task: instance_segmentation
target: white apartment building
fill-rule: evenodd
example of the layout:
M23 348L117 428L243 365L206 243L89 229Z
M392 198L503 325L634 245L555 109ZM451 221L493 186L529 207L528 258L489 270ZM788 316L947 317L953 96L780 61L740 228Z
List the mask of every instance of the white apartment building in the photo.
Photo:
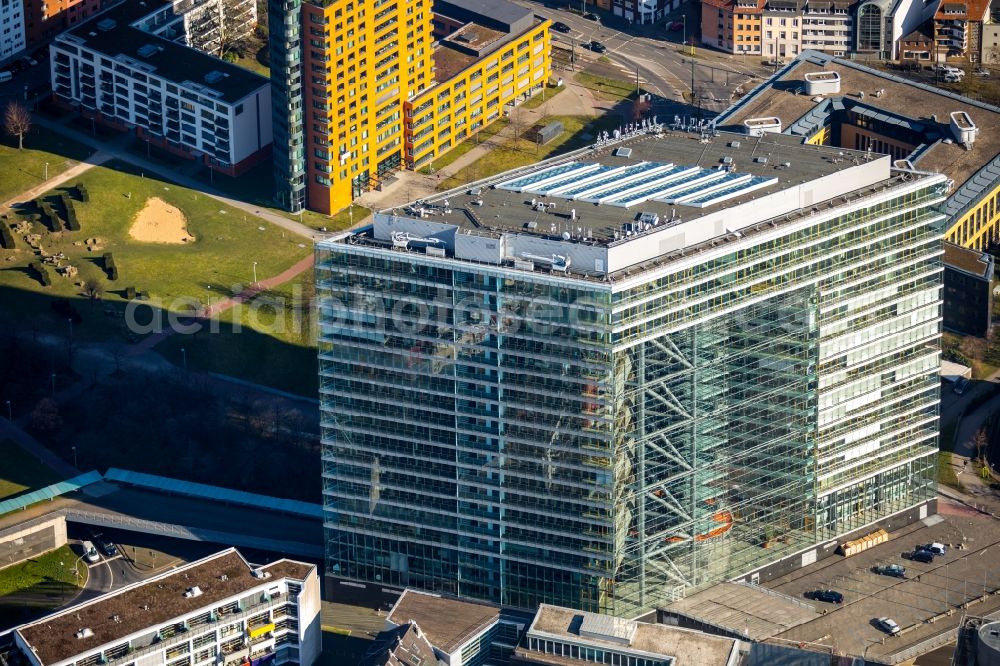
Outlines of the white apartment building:
M802 20L802 36L801 45L803 50L813 49L842 57L851 50L850 38L852 27L852 19L849 2L842 0L816 0L807 2L803 9Z
M22 0L0 0L0 63L7 61L17 55L24 50L26 43L24 13Z
M212 169L236 176L268 157L272 140L271 95L268 79L209 55L137 28L151 12L148 1L145 7L127 2L58 36L52 44L51 73L55 100L100 123L134 133L137 137L191 159L200 159Z
M14 630L15 644L33 666L254 666L292 664L312 666L321 652L320 589L316 566L284 559L256 569L232 548L19 627Z

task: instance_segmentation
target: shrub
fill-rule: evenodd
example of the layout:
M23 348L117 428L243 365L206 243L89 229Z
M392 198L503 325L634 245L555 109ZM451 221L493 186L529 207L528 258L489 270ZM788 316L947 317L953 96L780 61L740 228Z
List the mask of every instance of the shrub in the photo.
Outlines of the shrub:
M82 183L78 183L75 187L78 195L81 202L89 202L89 194L86 188Z
M118 270L112 254L111 252L106 252L103 256L104 268L109 280L118 280Z
M136 290L134 286L130 286L125 289L125 295L126 299L131 301L136 299Z
M13 236L7 223L0 220L0 246L6 249L14 249L15 247Z
M51 280L48 271L42 263L38 262L31 262L30 267L37 275L42 286L51 286Z
M74 208L71 201L67 199L66 216L68 229L72 231L79 231L81 228Z

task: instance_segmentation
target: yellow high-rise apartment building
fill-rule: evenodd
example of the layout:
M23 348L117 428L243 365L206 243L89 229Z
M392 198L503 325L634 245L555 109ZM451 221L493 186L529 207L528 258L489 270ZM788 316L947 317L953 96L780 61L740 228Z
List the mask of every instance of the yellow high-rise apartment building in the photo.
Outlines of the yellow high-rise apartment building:
M438 0L432 4L431 0L337 0L329 3L313 0L302 3L302 98L307 207L329 215L348 206L355 197L379 184L399 168L419 168L503 114L506 106L526 98L543 87L550 74L549 22L506 0Z

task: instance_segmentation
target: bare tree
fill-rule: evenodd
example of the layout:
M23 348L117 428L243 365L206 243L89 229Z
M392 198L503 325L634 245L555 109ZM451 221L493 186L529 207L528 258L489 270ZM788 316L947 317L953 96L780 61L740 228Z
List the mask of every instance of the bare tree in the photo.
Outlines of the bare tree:
M976 432L973 438L973 443L976 453L976 459L980 461L985 461L985 453L988 443L988 436L985 428L979 428Z
M31 115L27 108L15 101L10 101L6 108L4 116L4 130L8 135L17 137L19 143L18 148L23 150L23 138L29 131L31 127Z
M221 58L229 54L245 56L244 41L253 35L256 22L254 0L217 0L206 4L192 24L192 45L199 49Z
M91 300L91 305L103 295L104 288L99 278L92 276L84 280L83 289L83 293Z
M651 108L652 106L651 102L647 100L644 94L640 94L635 97L632 106L632 121L640 121Z

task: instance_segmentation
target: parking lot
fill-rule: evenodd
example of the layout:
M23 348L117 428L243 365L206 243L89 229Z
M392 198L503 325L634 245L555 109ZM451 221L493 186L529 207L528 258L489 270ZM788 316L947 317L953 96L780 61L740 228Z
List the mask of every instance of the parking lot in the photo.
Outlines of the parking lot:
M768 583L766 587L800 599L815 590L831 589L844 594L844 603L838 604L810 601L824 616L778 635L778 639L832 646L834 651L894 663L889 657L956 627L963 613L982 615L1000 608L1000 522L946 500L940 500L941 513L892 533L889 541L851 557L835 556ZM932 563L921 563L907 559L915 546L938 541L948 546L946 555L936 557ZM889 617L903 629L899 636L891 637L876 625L878 617ZM891 564L905 566L905 579L877 574L872 568Z

